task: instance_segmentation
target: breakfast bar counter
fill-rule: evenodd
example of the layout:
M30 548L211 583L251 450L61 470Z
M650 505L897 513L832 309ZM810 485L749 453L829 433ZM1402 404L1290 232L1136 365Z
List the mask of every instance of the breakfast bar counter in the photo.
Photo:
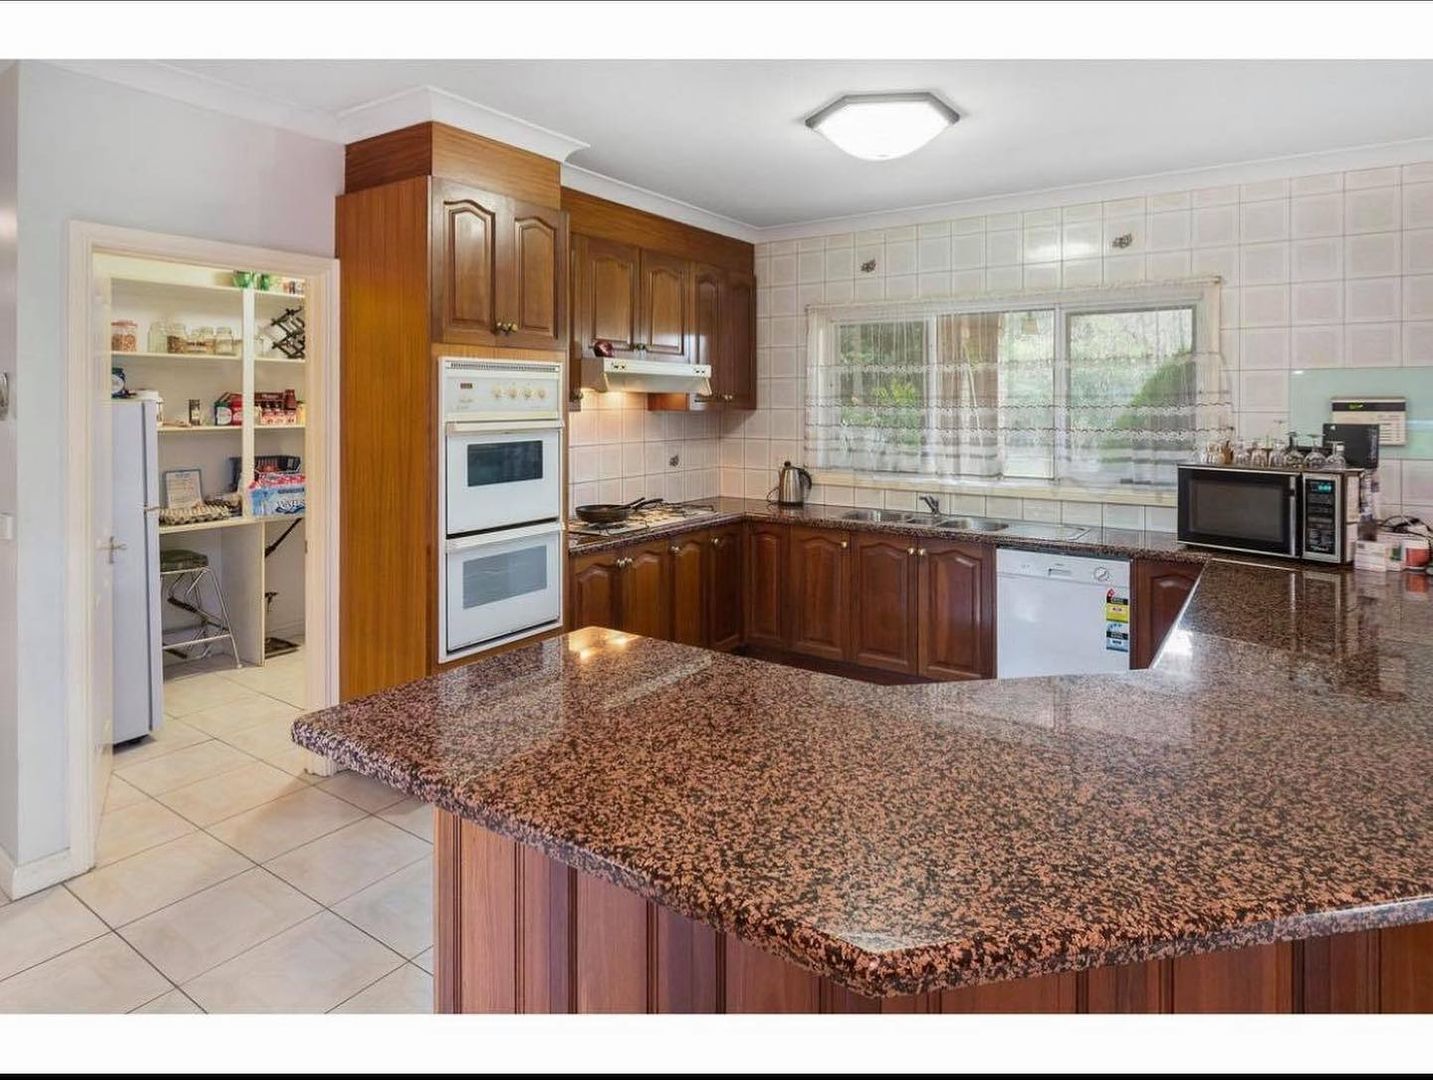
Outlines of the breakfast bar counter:
M1212 559L1153 668L1122 674L882 686L590 627L296 720L295 742L439 807L437 974L440 1007L455 1011L1204 1011L1429 1010L1433 997L1433 602L1396 575L1265 567Z

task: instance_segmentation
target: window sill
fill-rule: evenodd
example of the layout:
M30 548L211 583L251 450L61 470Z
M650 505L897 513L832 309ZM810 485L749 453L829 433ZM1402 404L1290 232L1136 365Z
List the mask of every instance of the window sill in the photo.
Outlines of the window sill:
M925 493L944 493L1128 505L1173 507L1177 505L1176 492L1171 489L1147 488L1140 489L1126 488L1098 489L1038 480L1003 480L986 482L895 474L883 475L822 470L810 470L814 484L870 489L911 491Z

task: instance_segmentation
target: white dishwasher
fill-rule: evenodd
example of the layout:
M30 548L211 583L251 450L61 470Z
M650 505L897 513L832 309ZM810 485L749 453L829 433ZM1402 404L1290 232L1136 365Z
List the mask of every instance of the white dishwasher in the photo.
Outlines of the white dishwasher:
M1127 560L1068 556L1001 548L997 550L997 676L1003 677L1098 673L1128 670L1131 639L1130 565Z

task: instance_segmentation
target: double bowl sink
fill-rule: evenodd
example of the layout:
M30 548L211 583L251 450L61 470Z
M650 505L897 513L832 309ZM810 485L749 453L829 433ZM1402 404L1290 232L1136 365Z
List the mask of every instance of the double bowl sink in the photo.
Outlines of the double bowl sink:
M883 509L870 509L862 508L844 512L840 516L841 520L874 524L910 525L956 532L1000 533L1026 538L1056 540L1077 540L1090 530L1084 527L1024 522L1006 522L983 518Z

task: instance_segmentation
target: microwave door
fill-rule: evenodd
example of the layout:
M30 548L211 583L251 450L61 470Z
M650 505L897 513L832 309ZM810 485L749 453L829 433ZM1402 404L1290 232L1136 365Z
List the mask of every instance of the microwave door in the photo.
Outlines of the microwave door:
M1178 535L1182 542L1217 548L1286 557L1299 556L1299 498L1297 477L1287 473L1221 469L1180 469L1179 474L1178 509Z

